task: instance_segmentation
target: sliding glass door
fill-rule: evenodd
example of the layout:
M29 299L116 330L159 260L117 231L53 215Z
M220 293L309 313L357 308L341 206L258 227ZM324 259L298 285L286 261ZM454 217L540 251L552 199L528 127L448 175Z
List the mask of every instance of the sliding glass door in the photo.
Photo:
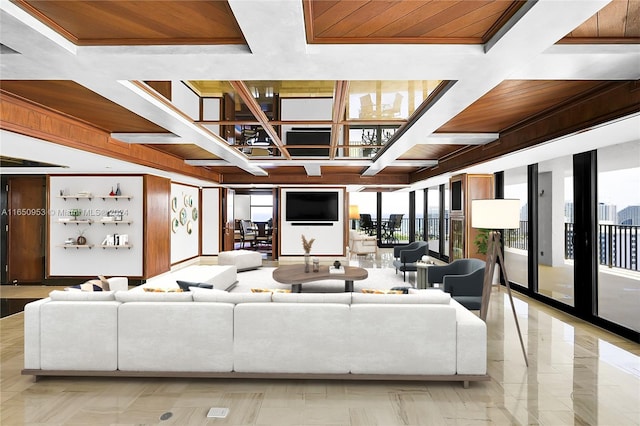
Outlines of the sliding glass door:
M574 293L574 259L573 255L574 235L573 227L574 223L573 178L573 164L571 155L540 163L539 162L537 179L538 187L537 199L538 209L537 213L538 219L538 292L569 306L575 306Z
M599 262L598 269L598 316L605 319L636 331L640 331L640 272L638 254L638 247L640 236L640 144L632 142L603 148L597 151L598 215L597 237Z
M504 257L509 273L509 280L524 287L528 287L528 265L529 257L528 252L529 228L528 213L527 215L528 201L527 166L504 171L504 199L517 199L520 203L520 227L517 229L506 230L504 236Z

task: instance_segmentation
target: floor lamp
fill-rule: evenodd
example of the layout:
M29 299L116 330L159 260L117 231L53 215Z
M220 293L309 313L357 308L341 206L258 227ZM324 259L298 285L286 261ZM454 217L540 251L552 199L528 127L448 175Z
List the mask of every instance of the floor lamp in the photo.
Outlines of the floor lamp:
M349 205L349 218L352 222L352 229L355 230L356 228L356 220L358 220L360 216L359 215L359 206L357 205Z
M495 267L498 261L504 277L517 331L526 365L528 366L528 360L516 313L507 272L500 244L501 234L499 230L510 229L518 229L520 225L520 200L514 199L487 199L483 200L472 200L471 213L471 227L490 230L487 243L487 256L484 276L480 316L485 322L491 293L492 283Z

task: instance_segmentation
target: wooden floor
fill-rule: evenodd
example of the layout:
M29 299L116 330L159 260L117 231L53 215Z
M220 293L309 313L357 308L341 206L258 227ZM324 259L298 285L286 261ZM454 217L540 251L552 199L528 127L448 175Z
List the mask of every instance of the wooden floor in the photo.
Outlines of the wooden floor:
M503 290L495 289L492 294L488 317L488 367L491 381L472 383L468 390L459 383L287 381L259 380L74 378L45 378L37 382L20 374L23 364L23 313L0 319L1 364L0 369L0 425L205 425L473 425L477 424L534 425L640 425L640 345L623 339L520 295L515 295L518 316L525 340L530 366L525 368L510 306ZM231 410L225 419L206 419L210 407L226 407ZM30 297L37 293L35 287L47 292L51 289L37 286L26 289ZM379 260L360 258L362 266Z

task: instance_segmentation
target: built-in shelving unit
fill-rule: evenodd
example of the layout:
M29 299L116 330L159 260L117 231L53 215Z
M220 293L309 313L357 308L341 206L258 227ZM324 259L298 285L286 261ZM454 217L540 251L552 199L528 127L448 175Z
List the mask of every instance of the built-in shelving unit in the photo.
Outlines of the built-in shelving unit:
M98 274L117 276L142 276L144 272L143 262L144 230L143 224L144 198L143 176L75 176L49 176L49 208L51 212L49 232L49 275L54 276L92 276ZM116 181L118 189L122 189L122 194L118 191L118 195L110 195L109 188L116 188ZM87 241L82 246L76 243L80 235Z

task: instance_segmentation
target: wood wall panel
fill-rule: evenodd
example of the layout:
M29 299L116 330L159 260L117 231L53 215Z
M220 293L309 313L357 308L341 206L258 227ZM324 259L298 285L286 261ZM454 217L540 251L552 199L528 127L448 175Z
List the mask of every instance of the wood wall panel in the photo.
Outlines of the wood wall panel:
M613 0L598 12L559 41L559 43L640 43L640 1L636 0Z
M171 183L169 179L159 177L145 174L144 179L144 256L143 278L149 278L170 270L170 242L171 238L170 231L170 205Z
M93 153L111 157L141 165L195 177L217 183L221 180L221 175L204 168L186 165L183 160L174 156L140 144L128 144L111 138L107 132L89 125L83 122L16 97L10 94L0 91L0 128L10 131Z

